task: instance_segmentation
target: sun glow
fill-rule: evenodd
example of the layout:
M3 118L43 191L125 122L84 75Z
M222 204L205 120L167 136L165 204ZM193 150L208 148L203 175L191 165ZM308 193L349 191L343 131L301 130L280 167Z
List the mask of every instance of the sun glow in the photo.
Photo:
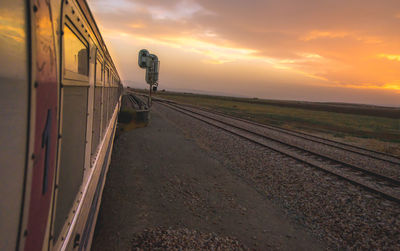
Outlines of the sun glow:
M397 82L385 84L383 87L384 89L395 90L399 92L400 94L400 81L397 81Z
M400 55L396 55L384 54L379 54L378 57L380 58L384 58L390 60L396 61L400 61Z
M219 44L210 42L195 38L195 36L167 36L151 37L126 33L113 30L107 30L106 33L111 36L116 37L123 37L130 36L134 39L136 39L153 44L161 45L180 50L194 53L203 57L202 62L206 64L219 65L234 62L247 62L272 68L307 77L307 78L325 81L329 81L324 77L319 76L311 71L306 71L303 69L298 69L299 65L304 63L320 61L325 59L321 55L314 53L298 53L298 57L291 59L280 59L271 57L259 56L257 50L250 49L231 46L222 42Z
M392 83L382 84L382 85L370 83L356 84L329 84L329 86L333 87L346 88L355 89L374 90L384 90L393 91L400 94L400 81L397 83Z
M134 0L117 0L112 2L104 0L90 0L94 4L98 2L96 15L102 15L104 27L102 33L120 46L126 46L125 51L140 47L157 48L163 56L163 64L179 64L183 59L186 63L178 67L169 65L169 69L176 67L185 73L187 83L191 76L201 81L197 89L218 90L223 82L234 76L241 76L236 81L238 86L247 85L255 92L248 95L257 95L257 88L261 91L263 86L272 86L277 91L287 92L292 83L308 90L314 85L314 91L305 94L313 99L320 89L323 100L323 88L338 88L325 96L337 95L339 101L346 95L351 103L350 93L363 93L365 102L371 102L397 104L398 100L400 74L398 70L400 59L400 49L397 32L398 12L392 12L397 9L387 0L379 7L381 12L373 11L376 6L371 3L363 3L364 7L355 12L351 11L339 12L335 9L328 8L325 2L314 3L312 8L301 8L305 5L295 0L288 0L293 7L300 7L289 16L280 10L286 5L278 2L272 5L262 1L243 4L239 1L229 2L225 0L216 1L178 0L168 3L164 1L146 2ZM181 82L179 71L164 72L171 83ZM128 62L127 56L120 47L120 58ZM343 0L338 0L334 5L349 4ZM253 6L258 6L250 11L242 6ZM298 97L302 99L307 98L298 92ZM377 90L378 95L372 95L373 90ZM129 78L136 78L129 72ZM125 15L132 12L132 17ZM353 8L359 4L352 3Z

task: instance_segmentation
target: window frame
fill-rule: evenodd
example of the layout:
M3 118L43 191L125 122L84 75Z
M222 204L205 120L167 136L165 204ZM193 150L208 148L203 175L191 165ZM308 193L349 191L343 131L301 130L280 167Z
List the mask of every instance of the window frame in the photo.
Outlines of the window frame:
M63 24L63 32L66 27L71 30L71 31L82 43L87 49L87 68L88 70L87 75L80 74L66 69L65 66L65 46L64 37L63 35L62 42L62 61L63 83L64 85L75 86L89 86L89 79L90 55L89 57L90 51L90 46L88 41L79 31L70 19L69 19L67 15L65 18L65 22Z
M105 77L104 81L104 85L105 87L109 87L111 86L110 82L111 74L111 69L108 63L106 63L105 66L105 73L104 73L106 77Z
M95 86L104 86L105 73L105 69L104 60L100 53L98 48L96 53L95 74ZM101 65L101 78L102 79L98 80L97 75L97 66L99 62Z

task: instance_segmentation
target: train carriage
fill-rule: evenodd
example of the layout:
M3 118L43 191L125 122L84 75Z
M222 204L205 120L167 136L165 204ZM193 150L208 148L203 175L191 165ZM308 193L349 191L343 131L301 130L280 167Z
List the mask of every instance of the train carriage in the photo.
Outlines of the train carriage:
M122 86L118 73L87 4L84 0L65 0L61 1L45 0L28 1L18 0L5 0L0 3L0 58L2 67L0 67L0 118L0 214L0 250L89 250L94 229L113 144Z

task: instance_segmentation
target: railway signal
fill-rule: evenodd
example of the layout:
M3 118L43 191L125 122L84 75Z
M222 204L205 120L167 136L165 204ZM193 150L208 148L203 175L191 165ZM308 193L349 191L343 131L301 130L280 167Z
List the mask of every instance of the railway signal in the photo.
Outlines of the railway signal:
M146 70L145 81L150 85L149 90L148 106L150 107L151 105L151 97L152 91L156 92L158 85L158 81L160 62L157 56L153 54L151 54L145 49L143 49L139 51L138 58L138 63L139 67Z

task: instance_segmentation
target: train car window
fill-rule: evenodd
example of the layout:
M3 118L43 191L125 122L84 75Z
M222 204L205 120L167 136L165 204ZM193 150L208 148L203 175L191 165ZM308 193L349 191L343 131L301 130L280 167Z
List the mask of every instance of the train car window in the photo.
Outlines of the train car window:
M64 44L64 64L65 70L83 75L88 75L88 66L89 62L88 57L88 46L86 42L82 38L81 40L68 25L65 25L63 38Z
M60 153L60 159L58 185L58 190L54 228L55 237L57 238L61 232L63 226L78 193L83 180L85 160L85 150L87 119L87 106L88 88L83 86L64 86L63 91L62 120L62 134Z
M109 68L107 68L106 73L107 76L106 83L109 84L110 78L110 72Z
M97 149L100 142L102 126L101 126L102 97L103 93L102 82L104 78L104 66L102 62L102 60L99 54L97 54L96 67L96 83L94 93L94 110L93 123L92 138L92 142L91 157L96 156Z
M99 58L96 61L96 82L99 82L103 80L103 65Z
M112 114L112 106L113 104L111 96L112 98L112 73L111 69L108 68L108 85L107 89L108 95L108 103L107 110L108 108L107 115L107 121L109 122L111 118Z
M110 102L109 101L109 90L108 86L109 76L109 68L107 67L105 67L105 82L103 90L103 99L102 104L103 102L102 127L102 137L104 137L108 123L108 107Z
M98 86L95 87L94 100L94 111L93 122L92 139L92 143L91 156L95 156L98 146L100 142L101 132L102 126L101 128L101 124L102 98L102 91L103 93L102 87Z
M59 151L60 153L58 171L58 186L56 199L54 223L54 236L57 241L61 236L62 230L78 196L83 181L85 166L85 159L88 105L89 83L89 53L89 45L68 19L64 27L64 33L62 47L63 54L62 55L63 68L65 73L62 80L63 86L61 90L61 121L60 130L61 138Z

